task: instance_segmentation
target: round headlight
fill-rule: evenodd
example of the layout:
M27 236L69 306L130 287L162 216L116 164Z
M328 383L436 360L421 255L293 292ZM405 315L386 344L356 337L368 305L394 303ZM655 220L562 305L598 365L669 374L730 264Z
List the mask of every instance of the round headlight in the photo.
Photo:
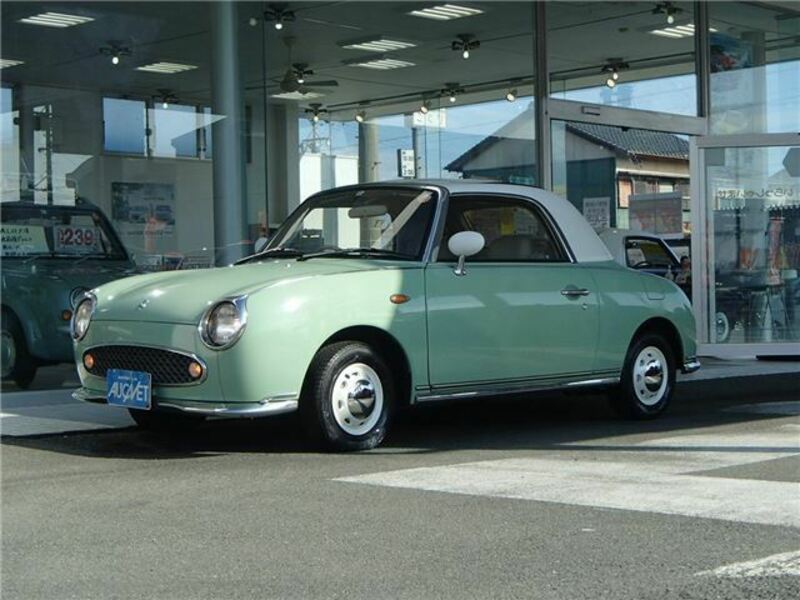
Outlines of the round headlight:
M206 344L214 348L222 348L232 345L241 334L245 325L246 315L243 304L239 301L233 300L227 300L219 303L210 310L201 325L201 334Z
M94 309L95 301L93 297L86 297L78 304L73 315L72 322L72 335L75 340L78 341L84 338L88 330Z

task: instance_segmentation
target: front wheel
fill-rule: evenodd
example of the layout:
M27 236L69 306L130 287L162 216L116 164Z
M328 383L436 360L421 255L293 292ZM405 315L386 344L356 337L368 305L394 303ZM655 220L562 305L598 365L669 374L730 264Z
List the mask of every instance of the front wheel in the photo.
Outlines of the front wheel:
M657 417L665 411L673 394L676 378L676 369L674 355L670 345L665 338L658 334L650 333L641 336L634 340L628 351L622 373L620 385L611 398L614 408L627 417L637 419L649 419Z
M25 389L29 387L35 376L37 369L36 361L29 353L24 333L18 321L13 313L3 308L0 329L0 362L2 366L2 380L13 380L21 388Z
M391 371L378 353L368 345L360 342L349 341L331 344L322 348L313 359L304 388L301 400L301 414L305 428L314 440L331 449L342 451L353 451L370 449L378 446L384 439L394 401L395 390Z

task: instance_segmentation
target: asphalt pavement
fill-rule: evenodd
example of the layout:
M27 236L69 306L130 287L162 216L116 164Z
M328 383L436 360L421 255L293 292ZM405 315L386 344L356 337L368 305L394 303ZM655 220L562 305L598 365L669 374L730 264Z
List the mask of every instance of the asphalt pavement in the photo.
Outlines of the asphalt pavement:
M361 454L322 454L305 444L292 415L259 421L206 423L194 432L166 436L136 431L124 413L110 407L73 406L64 391L35 396L5 394L2 410L2 558L0 588L3 598L216 598L343 598L730 599L745 598L794 599L800 597L800 380L791 374L773 378L717 379L681 384L671 411L658 421L635 423L615 419L599 396L570 396L454 404L401 413L383 448Z

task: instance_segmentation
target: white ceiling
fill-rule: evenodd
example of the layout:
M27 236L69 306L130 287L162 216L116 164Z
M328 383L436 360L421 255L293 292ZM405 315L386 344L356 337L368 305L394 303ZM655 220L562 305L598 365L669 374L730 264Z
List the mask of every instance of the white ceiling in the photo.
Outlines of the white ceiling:
M488 2L475 4L486 13L443 23L407 15L418 2L296 2L289 5L298 18L279 32L269 24L248 25L249 17L259 17L266 3L250 2L239 4L239 44L244 83L252 95L259 95L265 79L270 93L277 93L277 83L287 66L287 52L282 37L290 35L297 39L291 61L308 63L315 72L313 79L338 79L339 87L326 89L326 97L316 101L336 106L440 90L450 81L469 86L533 76L533 2ZM40 3L2 2L2 58L24 60L25 64L0 71L4 83L36 84L72 89L88 89L110 94L149 97L166 87L183 101L208 102L210 98L211 38L210 29L213 7L210 3L113 2L54 2ZM547 3L551 71L564 75L596 72L610 57L619 57L635 65L691 70L692 38L669 39L651 35L648 30L666 25L665 16L651 14L656 2L551 2ZM418 46L390 54L417 64L413 67L389 71L376 71L348 66L342 61L370 54L341 48L338 43L377 34L414 42ZM729 29L757 26L778 33L775 16L790 15L789 3L774 3L769 9L751 3L726 11L720 26ZM93 22L64 30L19 23L20 18L47 11L93 16ZM169 61L196 65L200 68L173 76L139 72L133 67L157 61ZM450 49L451 42L460 33L473 33L482 44L467 61ZM133 52L116 66L98 50L112 41L128 46ZM690 2L679 2L678 23L693 21Z

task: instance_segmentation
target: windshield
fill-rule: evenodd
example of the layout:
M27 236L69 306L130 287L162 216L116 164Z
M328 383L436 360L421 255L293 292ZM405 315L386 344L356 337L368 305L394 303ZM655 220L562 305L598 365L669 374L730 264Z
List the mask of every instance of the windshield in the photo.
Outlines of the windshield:
M85 257L113 260L125 260L127 257L121 245L107 223L98 211L32 205L26 206L0 206L0 239L2 248L0 256L4 258L21 258L42 256L78 258Z
M310 199L282 227L267 248L266 252L275 251L279 249L304 254L351 251L353 256L358 256L360 251L369 252L371 257L418 260L422 258L435 207L435 192L429 190L394 188L369 188L335 192Z

